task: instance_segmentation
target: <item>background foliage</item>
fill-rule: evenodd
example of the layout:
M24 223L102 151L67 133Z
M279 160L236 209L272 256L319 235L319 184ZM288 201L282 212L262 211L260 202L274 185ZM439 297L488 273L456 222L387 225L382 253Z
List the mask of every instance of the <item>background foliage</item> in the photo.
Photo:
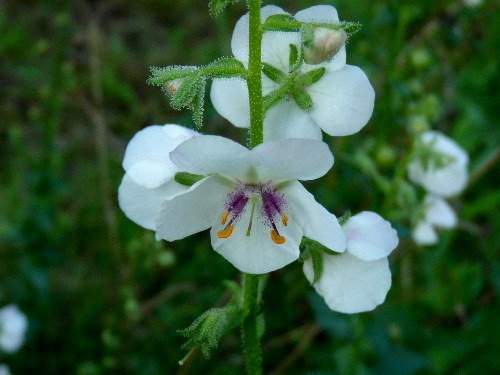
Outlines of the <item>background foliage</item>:
M177 330L187 327L201 312L224 303L229 297L222 280L239 278L237 270L211 250L206 232L176 243L156 242L153 235L128 220L117 207L117 188L123 174L121 162L127 141L140 129L151 124L175 123L193 127L189 111L174 112L158 88L146 85L150 67L177 64L205 64L222 55L230 55L229 41L235 21L244 13L243 5L229 6L220 18L212 21L205 1L5 1L0 1L0 306L15 302L28 315L30 326L26 343L18 353L0 358L16 374L242 374L243 368L238 332L227 335L210 361L195 352L181 368L177 363L184 355ZM500 26L498 1L487 1L470 8L460 1L339 1L334 2L342 20L360 21L364 28L348 42L348 62L361 67L369 76L377 94L374 116L363 131L351 137L327 139L336 157L336 166L319 182L307 185L331 212L374 210L394 219L402 241L391 258L393 286L384 305L372 312L350 316L331 312L309 286L298 262L270 275L264 295L266 330L263 340L266 371L271 374L494 374L500 370L500 311L498 297L500 290L500 193L498 189L499 129L498 123ZM442 232L438 246L418 249L409 238L409 227L392 212L394 198L382 195L368 174L361 171L354 155L359 152L375 161L381 173L390 179L400 157L410 146L410 134L421 125L445 131L471 154L471 182L463 194L452 202L460 217L459 230ZM247 135L224 121L207 103L205 132L224 134L245 143ZM312 5L312 1L275 1L292 13Z

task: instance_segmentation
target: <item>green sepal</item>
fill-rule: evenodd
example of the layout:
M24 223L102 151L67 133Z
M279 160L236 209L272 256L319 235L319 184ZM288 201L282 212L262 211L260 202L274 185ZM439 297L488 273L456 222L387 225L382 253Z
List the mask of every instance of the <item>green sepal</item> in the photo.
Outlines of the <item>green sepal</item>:
M174 180L180 184L187 186L191 186L202 179L206 177L206 176L188 173L189 172L177 172L174 177Z
M185 78L177 92L170 98L171 106L175 109L179 109L192 106L193 101L194 97L200 92L200 87L205 84L205 78L200 74L195 74Z
M153 67L150 69L152 77L147 80L148 83L154 85L162 85L168 82L176 79L189 77L197 71L198 67L194 66L170 66L172 67L161 68Z
M324 75L326 71L326 67L322 67L315 69L305 73L301 75L296 78L296 84L302 87L307 87L319 81Z
M264 314L262 313L258 315L256 320L257 326L257 335L260 341L262 338L265 332L265 321Z
M301 27L301 22L297 21L293 16L284 14L275 14L267 18L263 25L263 29L266 31L294 32L300 31Z
M194 98L192 102L192 112L193 120L197 128L200 129L202 128L203 122L204 103L205 95L206 79L203 79L202 83L199 85L197 94Z
M201 69L203 73L207 76L211 78L219 78L242 77L246 77L246 70L242 62L234 58L221 58L207 65Z
M301 55L299 55L299 51L296 45L292 44L290 44L289 65L290 71L293 72L297 70L300 66L302 63Z
M341 254L341 252L338 252L328 248L318 242L307 237L303 237L302 241L301 242L300 247L303 251L304 254L307 254L315 250L320 251L328 255L332 255L336 256Z
M219 15L225 8L227 5L231 4L235 4L240 0L210 0L209 5L209 10L211 15L215 17Z
M296 103L298 107L306 111L311 109L313 105L313 103L312 99L308 93L305 90L301 89L296 89L292 94L292 96Z
M286 79L286 75L279 69L271 65L264 62L262 64L262 72L270 79L275 82L279 83L283 83Z
M350 210L346 210L344 214L338 219L339 223L341 226L347 223L351 216L351 214Z
M342 27L346 33L350 36L356 33L361 29L362 25L358 22L343 22L342 25Z
M318 281L319 281L323 273L324 268L323 257L323 252L313 247L309 248L313 268L313 272L314 276L313 279L312 284L314 284Z
M263 99L263 112L265 113L271 108L283 100L288 96L290 90L288 85L284 84L284 85L268 94Z
M188 340L182 345L182 349L188 350L199 347L206 358L210 358L211 351L217 347L220 339L225 333L241 324L242 316L240 307L233 302L221 308L213 308L205 312L192 323L188 328L179 331L177 332Z

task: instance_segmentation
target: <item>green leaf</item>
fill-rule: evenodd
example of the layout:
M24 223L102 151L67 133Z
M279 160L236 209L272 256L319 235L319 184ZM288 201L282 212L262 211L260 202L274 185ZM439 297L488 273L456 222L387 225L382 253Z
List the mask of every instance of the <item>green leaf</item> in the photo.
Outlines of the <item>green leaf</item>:
M271 65L264 62L262 64L262 72L270 79L275 82L279 83L283 83L286 79L286 75L279 69Z
M296 78L296 84L302 87L307 87L319 81L324 75L326 71L325 67L321 67L316 69L315 69L301 75Z
M187 186L191 186L202 179L206 177L206 176L188 173L189 172L179 172L175 174L174 180L180 184Z
M210 0L209 5L209 10L212 16L216 17L217 16L224 10L227 5L231 4L235 4L240 0Z
M293 98L295 101L298 107L304 110L309 110L312 108L313 104L312 99L306 91L302 89L296 89L292 94Z
M146 81L150 84L155 85L163 85L163 84L176 79L188 77L195 73L198 68L195 66L171 66L173 67L159 68L154 67L150 68L152 76Z
M211 78L219 78L234 77L239 76L244 77L246 74L246 70L242 62L234 58L222 58L215 61L202 68L204 74Z
M264 31L271 31L292 32L296 32L300 31L301 26L301 22L297 21L295 18L290 15L282 14L276 14L268 17L263 25Z

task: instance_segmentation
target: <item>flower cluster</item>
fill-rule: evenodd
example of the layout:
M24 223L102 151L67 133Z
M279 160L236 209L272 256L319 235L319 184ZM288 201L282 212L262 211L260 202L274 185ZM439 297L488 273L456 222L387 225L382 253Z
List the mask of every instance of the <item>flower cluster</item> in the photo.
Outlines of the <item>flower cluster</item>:
M423 187L427 193L423 200L412 234L414 241L421 245L434 245L438 240L436 228L454 228L458 222L454 211L444 198L456 196L465 188L468 178L468 154L452 140L441 133L436 131L426 131L419 136L415 145L416 158L408 166L408 176L411 181Z
M0 309L0 351L11 354L19 350L23 344L25 339L25 335L28 327L28 320L22 311L15 305L11 304ZM10 375L10 370L8 366L4 364L0 364L0 375Z
M356 133L366 125L373 112L375 93L367 77L360 68L346 64L347 23L341 23L334 7L324 5L308 8L292 16L276 6L266 6L261 9L261 23L265 31L262 41L262 103L251 104L246 72L249 67L249 14L245 15L237 22L231 42L233 56L204 67L180 67L154 70L152 82L163 85L177 107L190 107L195 113L195 121L200 120L199 104L206 80L213 79L210 96L215 109L233 125L243 128L251 127L251 105L263 105L263 142L251 149L221 136L203 135L176 125L150 126L135 135L126 149L123 165L126 172L119 189L119 204L127 216L136 223L155 232L158 239L174 241L209 228L212 248L242 272L253 274L263 274L279 269L301 258L306 277L332 310L351 313L371 310L384 301L391 283L387 257L398 244L397 234L388 222L373 212L363 212L350 218L341 225L336 217L315 200L299 181L313 180L325 175L333 166L334 158L327 144L322 141L322 131L332 136L346 136ZM309 240L306 252L303 244Z

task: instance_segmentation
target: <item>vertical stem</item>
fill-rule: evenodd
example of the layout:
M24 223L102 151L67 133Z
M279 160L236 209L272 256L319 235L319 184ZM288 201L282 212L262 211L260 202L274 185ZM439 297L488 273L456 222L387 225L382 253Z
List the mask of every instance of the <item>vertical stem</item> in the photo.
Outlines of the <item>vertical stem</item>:
M250 117L250 142L249 146L252 148L263 142L263 108L261 68L261 49L262 39L261 16L260 12L261 0L248 0L249 14L249 59L247 81L249 95ZM259 282L259 275L244 274L243 279L243 310L244 316L242 324L242 341L246 370L248 375L262 375L262 351L260 345L257 327L257 318L259 311L259 300L258 296Z
M246 370L248 375L262 375L262 353L259 340L257 326L257 318L259 311L258 291L259 285L259 275L244 274L243 285L244 292L243 299L243 305L244 317L242 325L242 339Z
M247 82L249 94L250 114L250 147L254 147L263 142L263 126L262 89L261 66L261 53L262 35L260 8L260 0L248 0L249 10L249 58Z

